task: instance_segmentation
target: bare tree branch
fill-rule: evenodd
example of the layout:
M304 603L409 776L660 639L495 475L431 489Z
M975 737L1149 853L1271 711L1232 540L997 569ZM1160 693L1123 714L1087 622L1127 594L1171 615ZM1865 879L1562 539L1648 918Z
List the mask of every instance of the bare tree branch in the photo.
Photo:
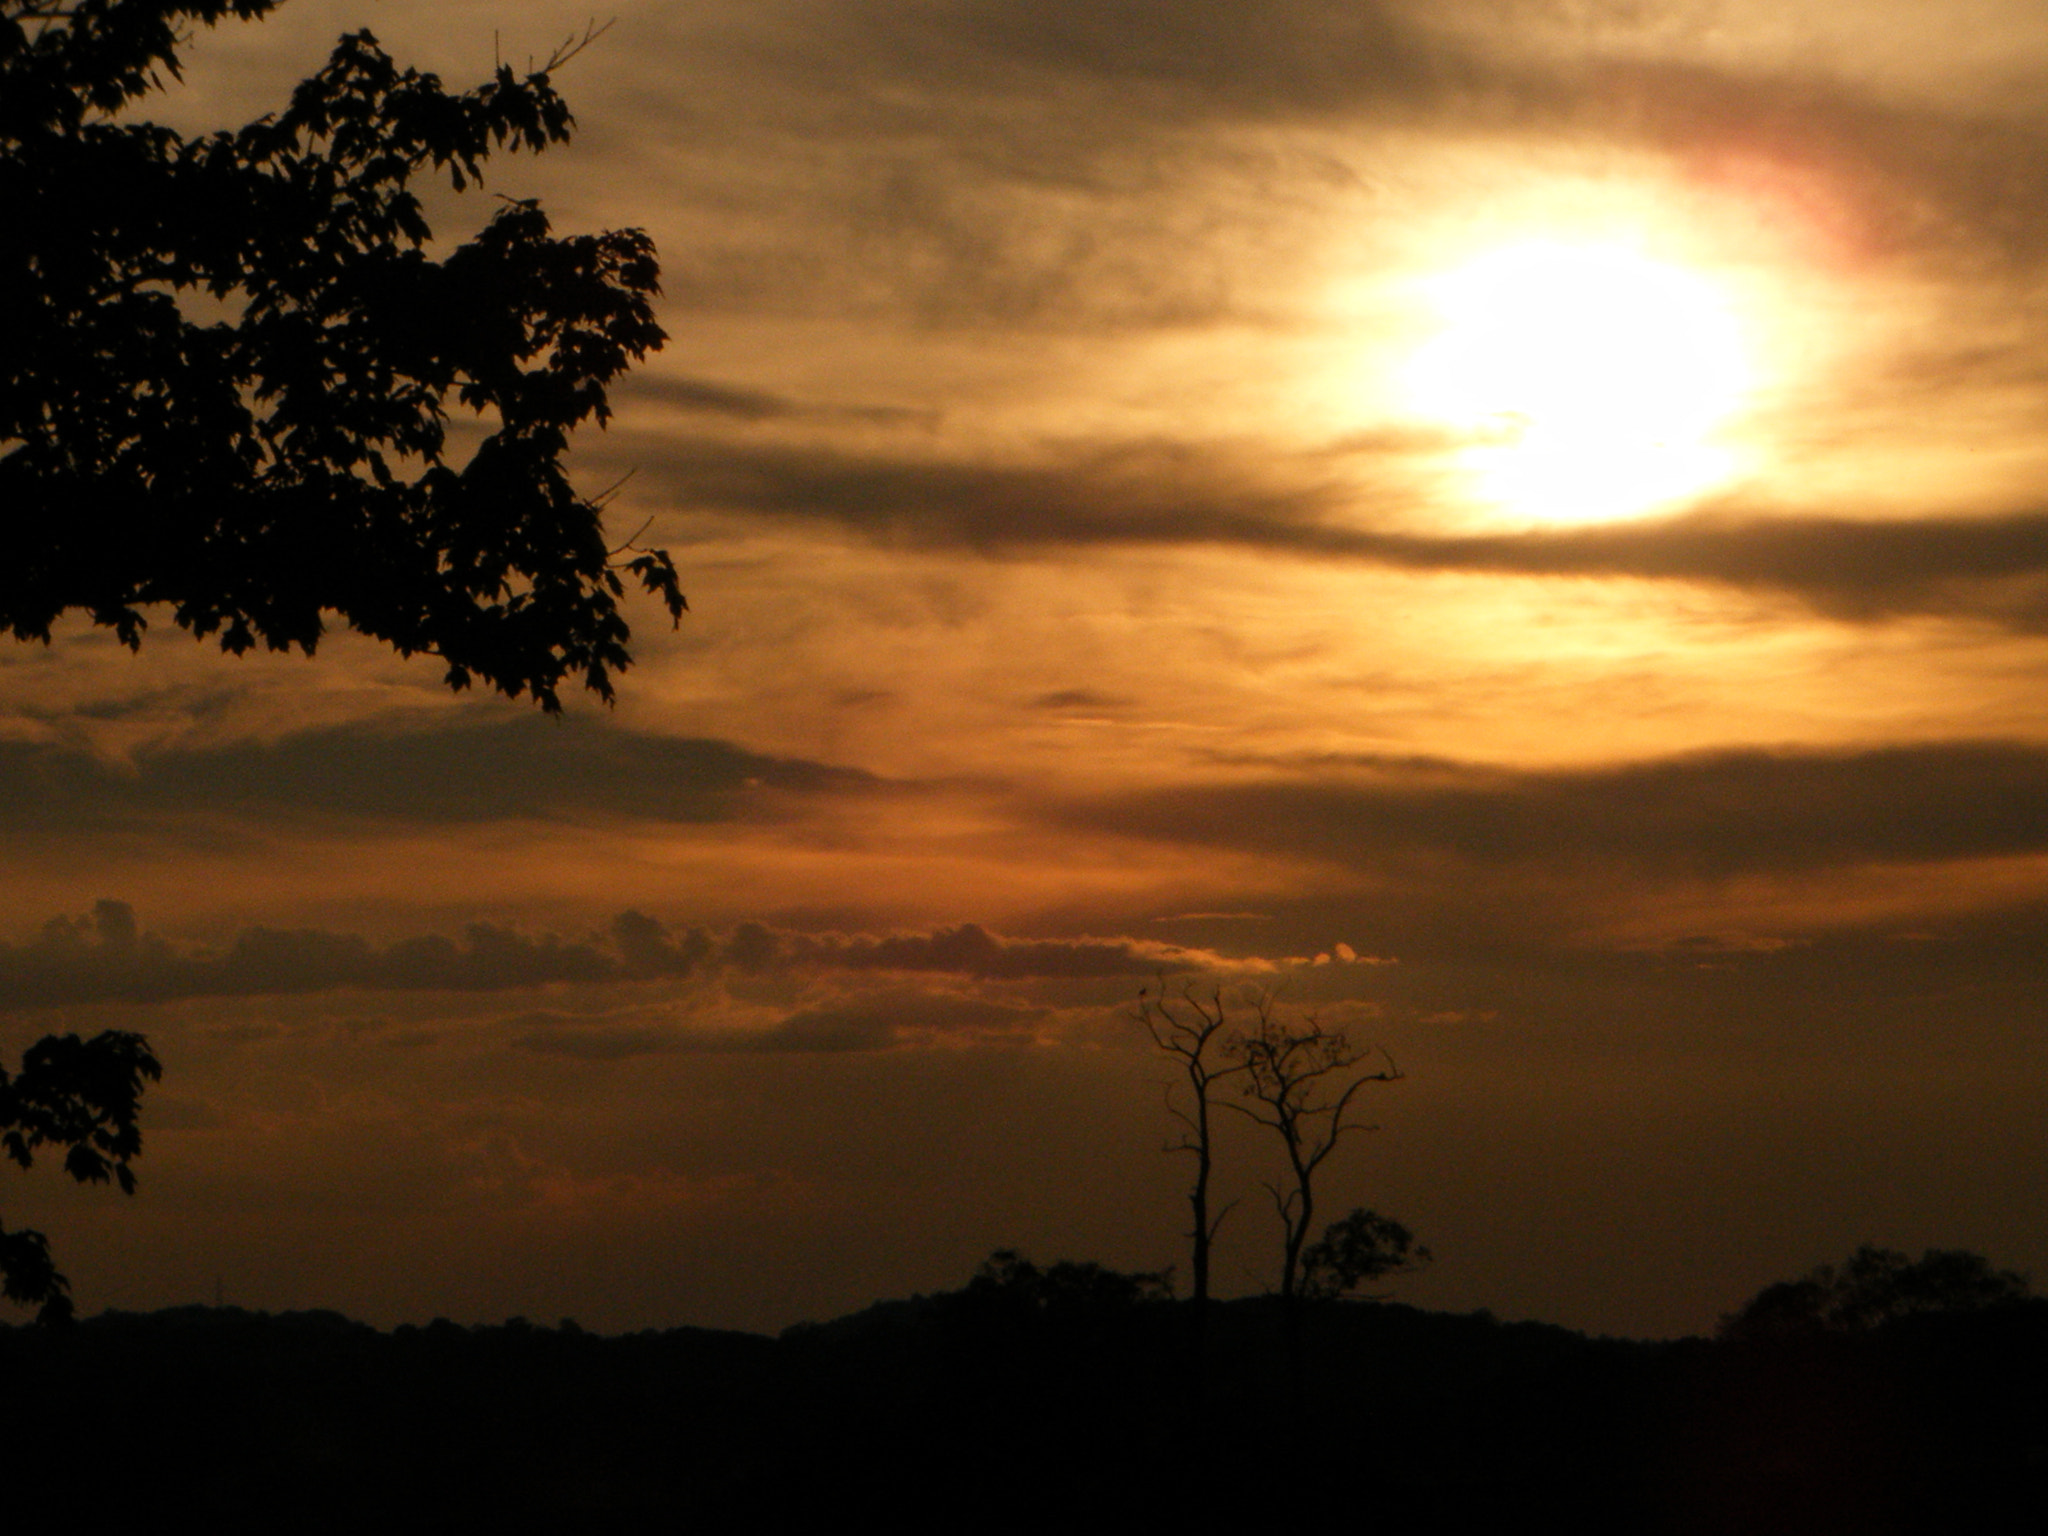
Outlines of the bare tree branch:
M1177 995L1169 995L1163 976L1156 990L1140 989L1136 1016L1157 1050L1174 1061L1186 1085L1186 1108L1176 1101L1176 1083L1167 1083L1167 1110L1187 1129L1184 1137L1166 1150L1188 1152L1196 1158L1196 1174L1189 1193L1192 1226L1190 1231L1193 1296L1198 1312L1208 1301L1211 1252L1216 1231L1231 1207L1211 1217L1210 1188L1215 1154L1211 1116L1215 1084L1246 1071L1244 1064L1220 1058L1228 1019L1220 989L1212 988L1205 998L1192 983L1183 984Z
M529 76L544 76L552 73L567 64L609 31L616 23L615 17L599 25L593 20L588 23L581 37L573 35L563 41L545 61L535 69L529 57Z
M1349 1117L1355 1100L1365 1085L1398 1081L1404 1075L1386 1052L1356 1046L1342 1029L1325 1029L1313 1015L1296 1027L1278 1019L1273 998L1267 993L1252 1004L1257 1028L1231 1037L1229 1048L1246 1073L1242 1097L1226 1106L1276 1133L1282 1144L1292 1177L1289 1186L1267 1185L1283 1227L1282 1296L1291 1302L1299 1291L1301 1258L1315 1215L1315 1175L1349 1132L1374 1128ZM1386 1064L1374 1070L1375 1055Z

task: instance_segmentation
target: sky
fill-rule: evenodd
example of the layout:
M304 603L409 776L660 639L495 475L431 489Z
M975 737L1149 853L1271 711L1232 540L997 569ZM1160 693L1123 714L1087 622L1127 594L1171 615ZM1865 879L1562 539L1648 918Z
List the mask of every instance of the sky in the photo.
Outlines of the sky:
M662 253L666 348L614 388L612 424L576 440L577 483L619 489L612 527L674 553L692 609L677 628L642 601L616 708L449 694L434 666L337 633L313 656L229 658L159 621L136 655L82 623L0 656L0 1052L54 1030L140 1029L162 1057L133 1201L41 1168L0 1188L0 1219L46 1229L83 1307L331 1307L372 1322L571 1317L600 1330L695 1324L768 1330L962 1282L993 1248L1186 1274L1185 1161L1134 1003L1160 980L1345 1031L1399 1064L1317 1190L1331 1216L1365 1205L1406 1222L1437 1256L1400 1299L1634 1336L1703 1332L1763 1285L1871 1244L1970 1248L2048 1281L2048 723L2048 20L2034 0L697 0L615 0L610 27L556 77L580 124L570 146L492 162L485 192L429 199L444 250L507 196L539 196L559 231L645 227ZM272 111L349 29L457 86L546 55L594 17L556 0L293 0L268 20L200 32L150 117L196 132ZM1219 1289L1249 1295L1278 1282L1271 1138L1233 1121L1222 1144Z

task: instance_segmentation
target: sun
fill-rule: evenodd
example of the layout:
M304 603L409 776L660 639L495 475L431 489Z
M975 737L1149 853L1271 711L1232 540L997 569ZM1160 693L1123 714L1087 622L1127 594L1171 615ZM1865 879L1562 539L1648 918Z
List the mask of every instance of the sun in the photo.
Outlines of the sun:
M1414 353L1403 381L1411 409L1463 438L1456 462L1473 498L1512 519L1543 523L1581 523L1636 516L1701 494L1734 477L1737 456L1717 438L1752 388L1743 330L1730 300L1707 276L1616 243L1579 245L1533 240L1497 249L1424 285L1441 327Z

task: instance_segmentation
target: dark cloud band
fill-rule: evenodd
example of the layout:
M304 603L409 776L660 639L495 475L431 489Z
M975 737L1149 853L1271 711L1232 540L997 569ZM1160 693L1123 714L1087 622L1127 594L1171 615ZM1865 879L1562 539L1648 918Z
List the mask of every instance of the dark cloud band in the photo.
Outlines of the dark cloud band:
M666 494L688 508L834 522L886 543L1039 557L1106 546L1226 546L1308 558L1350 560L1415 571L1477 572L1526 577L1606 577L1698 582L1791 596L1834 618L1862 622L1912 614L1970 617L2031 633L2048 631L2048 511L2020 510L1993 516L1869 519L1783 515L1719 508L1669 518L1495 535L1428 534L1371 527L1386 510L1299 467L1292 483L1213 456L1160 445L1097 451L1056 467L1020 467L862 456L822 447L723 444L695 439L673 449L653 475ZM1407 457L1422 446L1404 441L1378 451Z
M1073 806L1063 814L1080 825L1159 839L1301 855L1386 873L1389 861L1448 860L1476 868L1629 869L1652 879L1934 862L2048 852L2048 747L1993 742L1917 745L1838 753L1742 750L1574 771L1508 771L1441 762L1390 759L1302 764L1257 782L1183 786Z
M460 940L433 933L378 946L359 935L318 930L247 929L221 952L179 948L143 930L128 903L104 899L86 916L54 918L27 944L0 946L0 1011L112 1001L159 1003L192 998L305 994L337 991L508 992L565 983L594 984L686 978L724 970L743 975L828 972L946 976L977 982L1135 977L1214 962L1214 955L1145 939L1026 940L1002 937L972 923L925 934L848 935L784 932L750 922L719 936L698 928L679 932L637 910L619 914L607 934L567 938L482 923L469 924ZM792 1014L787 1037L761 1041L759 1049L818 1049L850 1024L837 1015ZM526 1043L540 1052L609 1054L612 1047L583 1030L543 1030ZM639 1034L626 1043L635 1054L662 1047L664 1036ZM898 1010L896 1023L916 1022Z
M440 824L612 812L685 823L725 822L773 814L766 804L775 795L861 794L881 783L860 770L757 754L723 741L655 737L584 719L522 719L456 720L402 730L367 722L294 734L275 741L143 748L130 765L114 766L82 750L46 743L0 743L0 826L55 832L165 813L305 814Z

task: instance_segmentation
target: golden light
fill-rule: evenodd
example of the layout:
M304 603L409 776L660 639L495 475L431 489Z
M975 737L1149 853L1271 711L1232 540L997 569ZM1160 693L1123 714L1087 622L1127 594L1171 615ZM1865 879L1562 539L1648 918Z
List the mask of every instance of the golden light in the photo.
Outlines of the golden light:
M1737 473L1736 455L1716 438L1752 386L1741 324L1728 298L1705 276L1652 258L1627 246L1530 241L1500 248L1425 285L1442 327L1415 353L1403 382L1412 409L1468 439L1457 460L1474 499L1512 518L1549 523L1589 522L1638 515L1704 493Z

